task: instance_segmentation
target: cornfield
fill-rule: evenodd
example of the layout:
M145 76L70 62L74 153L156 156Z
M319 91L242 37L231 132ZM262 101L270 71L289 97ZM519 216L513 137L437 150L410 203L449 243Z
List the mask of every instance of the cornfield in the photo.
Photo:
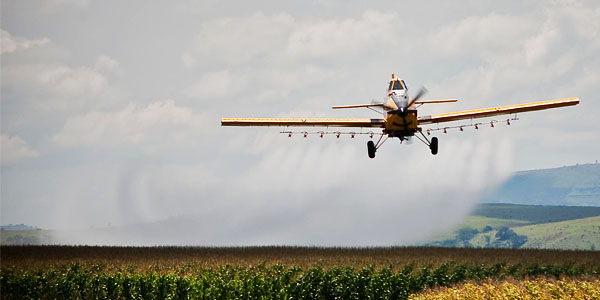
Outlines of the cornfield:
M488 266L481 264L458 264L449 262L436 266L415 267L409 264L400 269L365 267L357 269L349 267L336 267L328 269L313 267L305 269L280 265L266 266L228 266L195 269L181 268L162 273L151 271L143 272L129 268L109 270L102 264L88 265L77 264L47 266L36 270L10 267L1 267L0 272L0 283L2 299L408 299L410 295L432 288L454 285L466 281L480 281L488 279L501 280L505 278L526 278L540 276L559 278L563 276L599 276L600 270L597 266L567 264L563 265L516 264L512 265L501 263ZM594 280L590 292L598 291L598 283ZM503 287L496 290L505 291ZM532 288L539 286L533 283ZM473 289L480 287L473 285Z
M600 279L580 280L571 280L563 279L559 280L549 279L536 279L534 280L512 281L477 283L467 283L459 287L450 287L409 296L409 300L464 299L521 299L525 300L534 299L600 299Z

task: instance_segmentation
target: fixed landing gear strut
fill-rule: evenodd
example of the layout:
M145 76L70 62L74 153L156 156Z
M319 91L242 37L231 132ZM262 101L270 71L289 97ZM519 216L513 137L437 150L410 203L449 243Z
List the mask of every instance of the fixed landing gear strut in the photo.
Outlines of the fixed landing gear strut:
M429 147L430 150L432 155L436 155L438 152L438 138L433 136L430 142L426 135L425 136L420 128L418 128L417 133L419 133L422 137L422 139L419 135L415 135L416 137Z
M428 146L430 150L432 155L437 155L438 151L438 137L432 137L431 141L423 134L421 130L417 130L417 133L421 135L421 136L415 134L416 137L426 145ZM371 140L367 142L367 147L368 155L371 159L375 158L376 152L378 148L382 146L389 137L385 133L380 136L379 140L375 143ZM399 137L402 142L407 137ZM383 137L385 134L387 138L383 139Z
M375 156L376 152L379 147L385 143L389 137L387 136L382 142L382 139L385 134L382 134L377 142L378 143L375 143L371 140L367 142L367 146L368 154L369 158L373 159Z

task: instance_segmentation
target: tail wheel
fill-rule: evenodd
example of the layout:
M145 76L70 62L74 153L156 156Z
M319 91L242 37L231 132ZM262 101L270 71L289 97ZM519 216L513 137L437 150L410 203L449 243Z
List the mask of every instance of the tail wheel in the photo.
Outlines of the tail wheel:
M430 147L429 145L432 154L435 155L438 153L438 139L437 137L433 137L431 140Z
M375 157L376 149L375 145L373 141L368 141L367 144L368 155L372 160Z

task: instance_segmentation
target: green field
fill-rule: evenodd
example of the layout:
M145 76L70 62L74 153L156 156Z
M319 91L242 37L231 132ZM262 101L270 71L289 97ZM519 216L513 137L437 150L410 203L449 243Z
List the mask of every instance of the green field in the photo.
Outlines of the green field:
M0 251L0 284L2 299L404 299L428 289L475 281L534 278L573 278L599 277L600 273L600 251L532 250L412 247L362 248L263 247L215 248L191 247L145 247L1 246Z
M578 206L553 206L531 205L505 204L482 204L475 208L471 215L506 220L515 220L526 221L532 224L536 224L547 223L578 219L590 217L600 216L600 207Z
M600 207L579 207L497 204L481 204L464 221L452 230L436 235L426 245L453 247L506 248L578 249L598 250L600 246Z
M526 248L539 248L543 246L547 248L562 249L583 249L600 250L600 221L600 217L592 217L566 221L518 227L513 230L518 234L528 236L528 242L522 246Z

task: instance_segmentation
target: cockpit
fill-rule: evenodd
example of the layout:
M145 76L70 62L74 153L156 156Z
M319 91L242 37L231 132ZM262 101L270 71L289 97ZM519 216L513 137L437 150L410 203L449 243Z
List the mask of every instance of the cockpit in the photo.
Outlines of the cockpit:
M404 81L400 79L396 79L391 81L390 81L388 90L406 90L406 87Z

